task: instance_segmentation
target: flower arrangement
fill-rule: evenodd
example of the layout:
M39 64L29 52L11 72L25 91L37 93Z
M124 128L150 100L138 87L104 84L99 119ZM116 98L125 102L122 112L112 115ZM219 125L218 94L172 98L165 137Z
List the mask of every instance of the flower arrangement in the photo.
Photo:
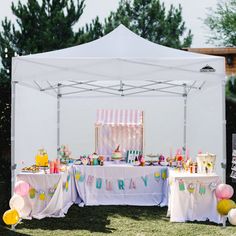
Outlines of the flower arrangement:
M62 162L68 163L70 159L71 153L70 149L69 149L68 145L61 145L61 147L59 151L59 153L61 161Z

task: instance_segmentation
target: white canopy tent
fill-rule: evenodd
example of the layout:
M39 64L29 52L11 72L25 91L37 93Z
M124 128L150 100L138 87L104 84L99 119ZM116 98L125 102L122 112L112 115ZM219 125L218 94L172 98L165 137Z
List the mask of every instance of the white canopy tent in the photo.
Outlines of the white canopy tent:
M12 58L12 180L15 178L15 164L18 171L22 165L34 163L34 157L38 148L43 147L47 149L51 158L55 158L57 149L61 143L69 144L75 156L85 153L94 152L94 124L97 109L139 109L144 111L145 121L145 153L160 152L168 155L171 147L174 151L177 147L189 148L193 158L199 150L217 153L217 165L216 169L219 175L224 176L224 172L220 166L221 162L225 162L225 108L224 87L225 75L224 58L187 52L166 47L150 42L138 36L120 24L114 31L95 41L81 45L56 51Z

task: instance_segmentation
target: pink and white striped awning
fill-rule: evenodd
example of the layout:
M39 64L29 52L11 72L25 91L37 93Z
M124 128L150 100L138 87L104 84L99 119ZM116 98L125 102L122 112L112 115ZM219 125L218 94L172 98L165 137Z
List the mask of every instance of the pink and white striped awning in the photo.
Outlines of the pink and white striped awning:
M143 123L143 111L139 110L114 110L101 109L97 110L97 117L96 124L99 125L109 124L112 125L142 125Z

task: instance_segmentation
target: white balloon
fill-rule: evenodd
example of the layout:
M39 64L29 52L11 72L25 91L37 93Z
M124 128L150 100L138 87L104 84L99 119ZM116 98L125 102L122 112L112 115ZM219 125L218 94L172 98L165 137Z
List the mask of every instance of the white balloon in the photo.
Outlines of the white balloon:
M236 208L234 208L230 210L228 214L228 218L229 222L233 225L236 225Z
M14 194L10 200L9 203L10 208L12 209L16 209L18 212L22 210L20 209L23 209L25 202L24 204L24 199L20 196L16 194Z

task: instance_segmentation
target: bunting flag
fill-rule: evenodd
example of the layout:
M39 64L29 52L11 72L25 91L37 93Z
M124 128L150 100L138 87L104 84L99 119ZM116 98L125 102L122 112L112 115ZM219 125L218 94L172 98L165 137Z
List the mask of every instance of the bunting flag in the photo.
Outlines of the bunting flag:
M29 193L29 198L33 200L34 199L35 199L37 195L38 197L38 199L42 201L44 201L46 199L46 195L51 198L54 194L56 190L57 186L58 185L54 185L54 186L49 188L46 192L42 190L36 190L35 188L31 187L33 188L30 188L28 195ZM46 193L47 191L47 195Z
M206 193L206 189L205 185L201 183L199 187L199 192L202 196L203 195Z
M183 179L179 180L179 191L184 191L185 190L185 186L183 180L181 180Z
M30 199L34 199L36 194L36 189L32 188L29 190L29 195Z
M160 171L156 171L152 174L140 176L133 178L132 177L123 179L107 178L104 179L98 176L96 177L92 175L91 174L86 177L84 173L81 171L75 171L75 179L77 184L82 184L82 182L86 182L84 183L91 187L95 185L96 189L101 189L105 188L108 191L112 191L116 185L119 190L131 189L129 190L135 190L137 187L137 183L141 183L144 187L148 187L149 179L150 178L154 178L158 184L161 180L166 182L167 178L167 168L163 168Z
M163 180L166 180L167 178L167 169L165 168L163 169L161 169L161 176Z
M182 179L177 179L178 183L179 191L185 191L187 189L188 192L192 194L193 193L199 191L197 192L201 195L205 195L207 190L207 185L209 190L210 191L214 191L216 189L218 182L219 181L208 183L204 183L197 181L193 182L185 181Z
M157 170L154 174L154 177L157 182L161 181L160 180L160 176L161 177L159 172Z
M43 191L39 191L39 200L44 201L46 197L45 194L45 192Z
M85 178L85 174L84 176L80 171L76 171L75 176L76 181L83 182Z
M189 183L191 184L188 184L187 191L188 189L189 193L194 193L195 189L195 187L193 183Z
M217 183L213 182L212 181L209 185L210 190L213 191L216 189L217 185Z

